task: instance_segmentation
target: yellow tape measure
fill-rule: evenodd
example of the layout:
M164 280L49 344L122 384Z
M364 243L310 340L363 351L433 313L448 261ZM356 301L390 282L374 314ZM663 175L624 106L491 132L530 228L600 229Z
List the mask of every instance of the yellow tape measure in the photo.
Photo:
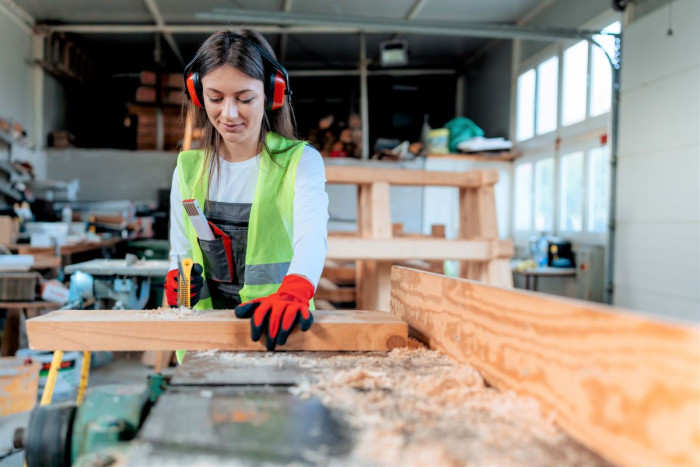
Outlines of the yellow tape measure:
M184 280L182 284L179 284L180 299L180 303L185 307L190 308L190 303L191 273L193 265L193 260L189 258L184 258L181 263L184 276Z

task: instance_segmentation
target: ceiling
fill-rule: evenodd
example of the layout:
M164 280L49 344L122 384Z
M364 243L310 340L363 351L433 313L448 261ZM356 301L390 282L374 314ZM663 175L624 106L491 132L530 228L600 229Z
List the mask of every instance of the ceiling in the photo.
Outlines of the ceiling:
M197 32L185 32L181 29L163 36L153 30L121 33L106 28L100 32L66 32L87 54L92 60L110 73L134 72L155 67L154 52L159 39L162 50L162 64L166 70L177 71L193 56L198 46L207 35L226 25L240 26L243 22L260 27L289 71L299 70L356 69L359 57L360 39L356 31L344 33L311 33L303 31L281 34L276 19L309 16L320 18L333 29L334 21L351 18L358 22L383 21L389 25L380 32L367 32L366 39L369 69L377 69L380 41L396 38L406 39L409 47L409 68L437 68L460 69L469 56L489 42L488 38L460 37L441 34L440 25L458 28L462 24L515 24L535 9L553 3L551 0L195 0L13 0L15 4L25 11L40 25L62 26L69 25L110 25L152 26L157 24L174 27L199 26ZM390 27L429 24L435 33L395 32Z

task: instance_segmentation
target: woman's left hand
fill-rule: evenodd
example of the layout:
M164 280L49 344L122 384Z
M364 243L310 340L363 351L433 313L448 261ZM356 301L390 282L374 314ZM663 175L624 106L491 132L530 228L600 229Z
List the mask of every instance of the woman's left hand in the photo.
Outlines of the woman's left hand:
M273 351L276 345L284 345L289 335L299 321L301 331L307 331L313 323L313 316L309 309L309 302L314 293L314 285L303 277L296 275L286 275L283 280L277 292L268 296L255 299L237 306L234 312L238 318L251 318L251 337L253 341L259 341L264 329L267 335L266 346L268 351Z

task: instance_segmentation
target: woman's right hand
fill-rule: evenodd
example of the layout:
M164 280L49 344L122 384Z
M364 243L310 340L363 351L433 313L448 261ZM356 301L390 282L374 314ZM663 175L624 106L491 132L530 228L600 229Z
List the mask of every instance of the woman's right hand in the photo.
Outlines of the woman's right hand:
M202 275L203 269L201 265L197 263L195 263L192 268L190 279L190 307L194 307L199 301L204 282L204 279ZM164 286L168 305L172 307L178 307L178 269L173 269L168 272Z

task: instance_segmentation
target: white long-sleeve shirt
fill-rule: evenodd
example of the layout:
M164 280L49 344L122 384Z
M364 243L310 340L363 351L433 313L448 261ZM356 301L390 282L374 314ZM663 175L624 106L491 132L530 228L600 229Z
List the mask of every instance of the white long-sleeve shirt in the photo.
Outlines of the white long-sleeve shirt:
M328 197L325 189L325 170L322 157L315 148L306 144L297 168L294 186L293 219L293 257L287 273L304 276L317 286L324 265L327 249ZM215 173L212 178L207 199L211 201L231 203L253 203L259 171L261 154L255 157L244 162L229 162L221 158L220 179ZM177 256L192 257L192 249L185 233L181 196L176 167L173 177L170 199L170 241L171 245L170 262L170 270L177 268Z

